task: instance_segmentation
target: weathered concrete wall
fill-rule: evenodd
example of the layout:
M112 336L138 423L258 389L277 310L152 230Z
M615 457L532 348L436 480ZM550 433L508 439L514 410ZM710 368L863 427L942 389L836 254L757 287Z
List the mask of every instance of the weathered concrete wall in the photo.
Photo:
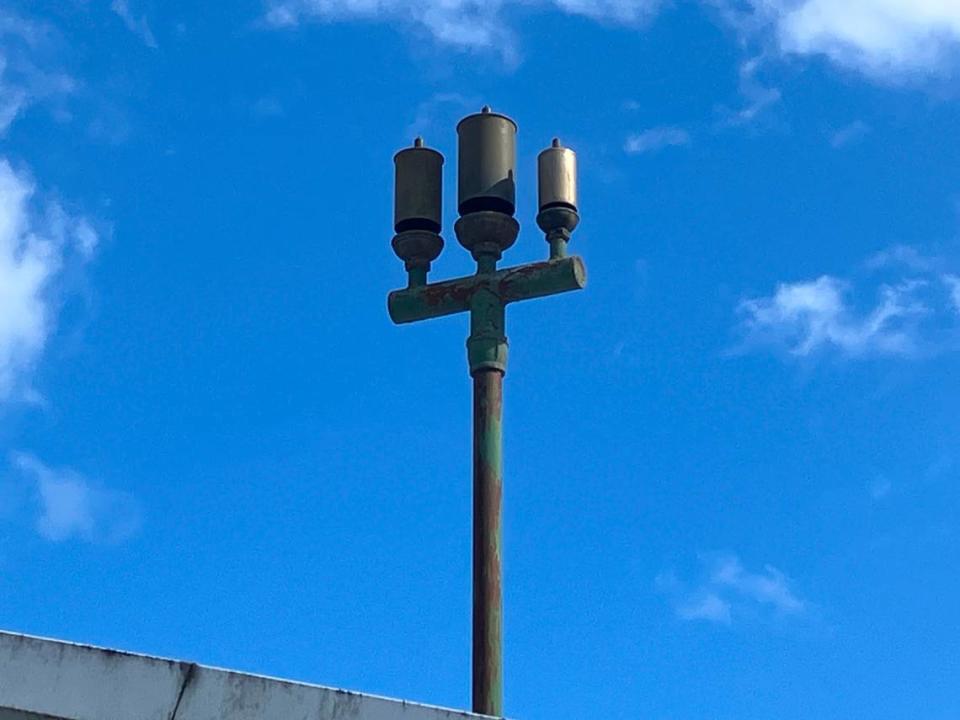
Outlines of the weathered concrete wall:
M216 669L193 664L8 633L0 632L0 720L27 720L38 715L67 720L475 720L481 716L317 686Z

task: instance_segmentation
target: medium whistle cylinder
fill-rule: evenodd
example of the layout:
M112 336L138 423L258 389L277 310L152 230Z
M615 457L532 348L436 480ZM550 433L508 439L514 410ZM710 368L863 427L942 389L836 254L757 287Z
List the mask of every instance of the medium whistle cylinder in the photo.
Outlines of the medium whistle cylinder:
M540 211L556 207L563 207L577 211L577 162L575 152L569 148L563 147L558 140L554 139L552 146L542 151L538 157L538 195Z
M400 151L394 156L395 168L395 193L394 226L397 233L413 230L425 230L439 234L442 224L442 168L444 161L443 155L437 151L423 146L422 138L417 138L413 146Z
M513 216L515 209L515 194L516 138L517 124L509 117L493 112L486 105L481 112L466 117L457 125L458 139L458 208L461 215L482 211L495 211Z

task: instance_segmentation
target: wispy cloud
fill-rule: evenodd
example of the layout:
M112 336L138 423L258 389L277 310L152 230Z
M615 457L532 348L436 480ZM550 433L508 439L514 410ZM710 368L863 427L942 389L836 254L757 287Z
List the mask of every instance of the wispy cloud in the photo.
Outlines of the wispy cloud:
M53 67L49 59L51 48L57 44L57 34L51 26L0 10L0 138L4 135L16 119L30 106L40 103L57 103L74 92L78 84L73 77Z
M530 4L526 0L270 0L266 17L268 24L277 27L292 27L311 20L327 21L356 20L398 23L427 32L438 43L466 50L493 50L511 61L517 56L512 32L503 12L509 7ZM662 4L661 0L545 0L543 4L570 14L582 15L596 20L634 25L642 23L654 15Z
M855 143L865 137L870 131L870 127L862 121L857 120L852 123L830 133L829 139L832 147L836 149L842 148Z
M275 0L269 3L266 20L273 27L293 27L312 20L327 21L360 20L379 22L393 22L427 32L438 43L466 50L486 49L499 45L501 54L513 54L513 42L510 33L499 19L503 0L438 0L422 2L399 0Z
M410 139L418 135L426 136L440 132L451 124L455 124L458 118L468 112L476 112L477 108L481 103L477 98L470 99L458 93L436 93L418 104L413 121L407 128L406 133ZM430 137L424 139L430 143Z
M825 56L837 66L858 71L883 81L896 81L917 76L949 75L960 59L960 3L950 0L698 0L702 6L713 9L720 22L738 30L745 45L758 46L772 57L801 56ZM511 60L517 56L513 31L504 12L513 6L536 5L609 23L642 26L671 2L655 0L267 0L266 23L276 27L292 27L311 20L327 21L356 20L397 23L429 33L438 43L466 50L495 50ZM747 122L780 99L776 88L747 84L743 91L749 102L731 121ZM745 72L750 75L752 61L746 62Z
M38 514L35 524L36 531L47 540L59 542L75 538L89 542L104 543L120 542L132 536L140 527L140 511L134 498L126 493L98 486L71 469L49 467L32 455L18 453L13 456L13 463L34 485Z
M15 83L11 83L6 77L8 73L7 68L8 60L0 55L0 135L3 135L26 105L28 100L27 91Z
M159 46L145 16L136 17L129 5L128 0L113 0L111 7L112 11L122 20L127 29L140 38L146 46L155 49Z
M624 151L629 154L641 154L660 150L667 147L676 146L683 146L689 144L691 140L689 133L681 127L656 127L629 136L624 145Z
M60 289L58 282L68 264L87 262L96 250L98 236L90 222L83 217L70 214L55 200L38 201L36 186L25 173L17 173L7 160L0 156L0 401L31 398L30 374L54 327Z
M734 556L721 557L716 563L709 582L721 590L725 589L748 600L771 607L778 612L786 614L799 613L805 609L806 603L792 592L788 578L776 568L767 564L761 573L748 572L742 565L738 558Z
M8 158L0 155L0 403L11 400L36 400L37 396L30 384L31 371L42 352L54 327L67 271L88 261L93 255L98 243L98 234L89 220L81 215L70 212L55 198L43 193L22 164L17 169ZM72 93L76 85L71 77L55 69L54 55L60 41L55 28L45 23L0 11L0 135L7 131L27 107L38 102L58 100Z
M24 164L0 155L0 404L9 401L38 402L41 398L32 386L32 372L56 326L59 307L73 269L91 260L101 239L92 222L82 215L69 210L52 194L42 191ZM50 468L30 454L14 453L12 463L29 482L36 512L36 532L54 542L76 537L92 542L113 542L130 536L140 523L136 503L129 495L100 487L71 470ZM54 117L65 121L71 116L59 103L74 92L78 84L71 76L56 69L55 57L61 38L51 25L0 10L0 136L4 135L28 107L41 103L54 103Z
M697 582L690 584L682 582L673 572L658 576L656 583L659 590L671 598L677 618L690 621L704 621L729 625L738 618L763 612L771 613L777 617L800 615L808 609L808 603L795 594L786 575L768 564L759 572L748 571L736 555L724 554L705 559L702 576Z
M738 328L743 339L740 351L763 348L780 350L794 356L808 356L821 351L832 349L849 358L884 356L914 357L937 349L941 337L960 330L960 307L956 304L954 276L939 269L940 263L909 248L897 248L875 256L865 263L866 277L846 279L825 275L812 280L780 283L771 296L746 299L737 307L741 320ZM882 270L893 278L884 282L876 281ZM864 294L870 302L864 303Z
M839 66L855 70L881 80L902 80L916 75L930 76L949 72L960 56L960 3L947 0L707 0L711 4L720 8L724 17L749 36L767 38L781 55L822 55Z
M665 0L553 0L554 4L566 13L582 15L601 21L628 24L644 23L665 4Z
M703 592L698 592L679 603L675 608L677 616L685 620L703 620L727 624L732 623L731 603L710 590Z
M960 276L949 274L944 274L942 278L949 288L952 302L958 313L960 313Z
M765 64L769 64L769 58L763 55L759 55L743 62L738 69L738 81L740 96L744 102L741 107L733 109L724 107L719 109L723 116L721 126L738 126L747 125L755 121L763 114L778 104L782 98L781 91L777 88L767 84L761 80L760 76Z
M891 268L896 269L902 269L909 272L920 274L936 274L942 271L944 264L942 259L921 253L917 248L907 245L896 245L871 255L865 262L865 267L870 271L880 271Z
M739 309L744 318L741 324L747 335L747 345L781 345L792 355L805 356L831 345L850 357L870 354L909 355L917 351L916 336L918 323L930 310L918 296L918 291L922 286L914 282L882 287L876 305L866 314L858 315L852 308L848 298L852 288L848 282L829 276L823 276L812 281L780 284L772 296L744 300Z

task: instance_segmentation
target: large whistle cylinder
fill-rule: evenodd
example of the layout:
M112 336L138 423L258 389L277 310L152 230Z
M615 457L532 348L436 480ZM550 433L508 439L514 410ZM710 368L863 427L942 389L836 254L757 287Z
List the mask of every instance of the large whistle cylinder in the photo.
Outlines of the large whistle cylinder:
M482 211L497 211L512 216L515 210L516 123L507 116L491 112L490 107L484 107L482 112L465 117L457 126L459 140L458 163L458 208L461 215Z
M394 226L397 233L413 230L425 230L436 233L440 231L442 224L442 168L444 161L442 154L435 150L424 147L422 139L417 137L412 147L401 150L394 156L395 168L395 193Z

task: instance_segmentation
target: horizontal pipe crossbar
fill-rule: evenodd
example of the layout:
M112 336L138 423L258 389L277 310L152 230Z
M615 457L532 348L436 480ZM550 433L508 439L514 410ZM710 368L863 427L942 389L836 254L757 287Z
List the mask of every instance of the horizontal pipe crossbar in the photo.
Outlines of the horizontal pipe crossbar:
M504 304L582 289L586 286L586 270L582 259L576 256L562 258L507 268L488 274L480 274L394 291L388 294L388 313L395 324L402 324L464 312L470 309L472 296L479 289L488 289L497 295Z

